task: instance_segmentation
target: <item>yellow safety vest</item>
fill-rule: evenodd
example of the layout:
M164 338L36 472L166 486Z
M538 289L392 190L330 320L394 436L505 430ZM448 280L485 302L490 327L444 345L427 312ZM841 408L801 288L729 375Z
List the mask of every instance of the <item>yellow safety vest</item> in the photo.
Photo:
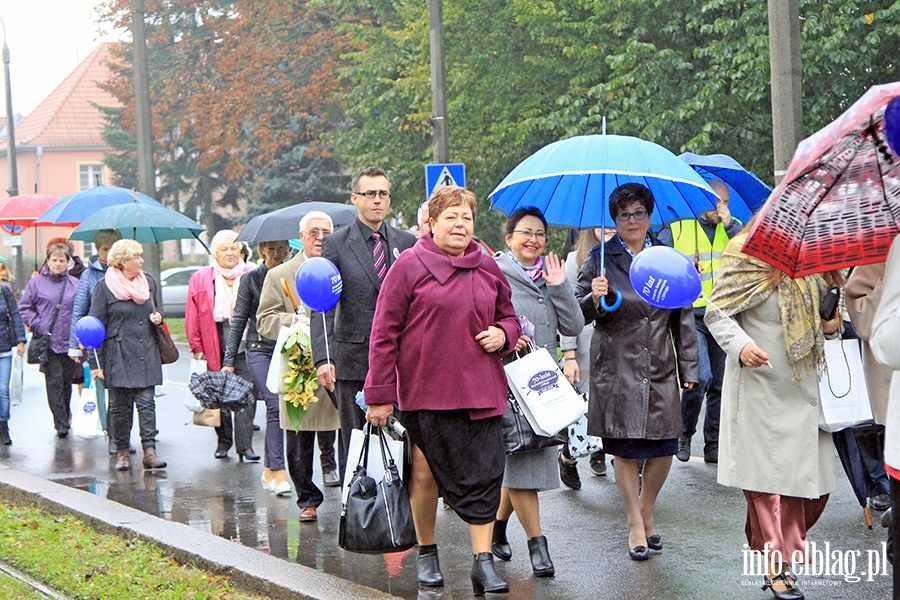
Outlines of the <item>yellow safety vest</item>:
M700 273L703 294L693 303L693 308L702 308L707 306L707 299L710 295L716 277L721 265L722 253L729 240L724 227L720 222L717 226L712 244L700 223L694 219L685 219L670 223L674 248L692 260L699 259Z

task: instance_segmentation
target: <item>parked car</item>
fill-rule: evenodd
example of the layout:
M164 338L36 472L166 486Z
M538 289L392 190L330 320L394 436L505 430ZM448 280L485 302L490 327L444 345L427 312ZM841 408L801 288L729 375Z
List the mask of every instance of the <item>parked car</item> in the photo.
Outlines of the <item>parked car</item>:
M163 270L160 274L161 283L162 309L163 313L166 317L181 318L185 317L185 310L188 291L188 284L192 275L203 267L198 265L172 268Z

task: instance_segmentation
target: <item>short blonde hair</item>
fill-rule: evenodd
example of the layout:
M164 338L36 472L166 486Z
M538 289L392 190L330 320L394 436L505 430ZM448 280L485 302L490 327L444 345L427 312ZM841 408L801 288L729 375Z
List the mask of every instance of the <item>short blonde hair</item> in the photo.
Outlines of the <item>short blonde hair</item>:
M126 260L130 260L136 256L144 252L144 248L140 243L133 240L119 240L109 249L109 253L106 257L106 264L117 269L121 269Z
M107 261L109 266L117 268L121 270L125 261L132 259L138 255L142 254L143 250L142 246L139 242L129 239L122 239L117 241L112 245L108 254Z
M213 256L215 256L220 248L224 245L233 243L239 234L231 230L219 230L213 237L210 243L210 250Z

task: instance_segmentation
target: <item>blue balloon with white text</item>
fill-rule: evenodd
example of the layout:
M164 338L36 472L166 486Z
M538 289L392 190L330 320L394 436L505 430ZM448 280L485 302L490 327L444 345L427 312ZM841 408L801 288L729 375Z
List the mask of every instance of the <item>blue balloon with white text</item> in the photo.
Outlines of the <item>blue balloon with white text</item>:
M331 261L322 257L314 257L305 261L298 270L295 278L296 288L303 302L312 309L319 312L327 312L335 306L340 298L342 291L342 279L339 271Z
M75 328L76 337L81 345L86 349L90 350L95 349L101 346L105 340L106 334L105 325L97 318L89 315L81 318L77 321Z
M644 300L653 306L664 309L679 309L691 305L700 296L702 289L700 275L694 264L683 254L672 248L661 246L655 246L639 252L633 261L630 270L630 281L637 294Z

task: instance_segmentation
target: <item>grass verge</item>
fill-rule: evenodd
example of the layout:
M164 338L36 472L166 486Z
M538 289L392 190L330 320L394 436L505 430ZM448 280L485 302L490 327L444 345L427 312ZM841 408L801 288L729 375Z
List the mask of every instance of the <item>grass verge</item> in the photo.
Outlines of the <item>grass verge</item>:
M45 596L35 590L27 584L5 573L0 572L0 600L46 600Z
M165 321L174 342L187 342L185 331L185 322L184 318L166 318Z
M241 594L226 579L195 568L183 566L156 546L138 539L126 539L96 532L74 517L48 514L33 506L17 505L0 501L0 558L50 587L80 599L181 599L185 598L234 600L256 598L261 596ZM5 580L0 582L0 589L5 589Z

